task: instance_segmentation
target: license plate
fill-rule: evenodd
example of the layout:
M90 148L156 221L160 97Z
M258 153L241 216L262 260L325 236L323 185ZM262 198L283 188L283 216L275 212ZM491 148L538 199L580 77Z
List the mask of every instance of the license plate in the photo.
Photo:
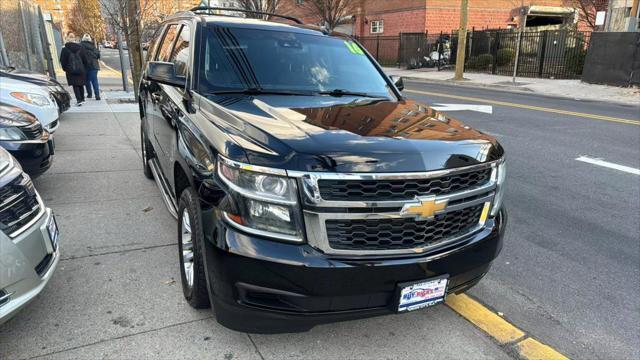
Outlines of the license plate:
M55 217L52 215L49 220L47 224L47 228L48 232L54 251L57 250L58 246L59 236L59 232L56 221L55 222Z
M436 305L444 302L447 290L448 278L444 276L436 278L424 280L419 282L399 284L398 306L397 311L400 312L404 312L416 310Z

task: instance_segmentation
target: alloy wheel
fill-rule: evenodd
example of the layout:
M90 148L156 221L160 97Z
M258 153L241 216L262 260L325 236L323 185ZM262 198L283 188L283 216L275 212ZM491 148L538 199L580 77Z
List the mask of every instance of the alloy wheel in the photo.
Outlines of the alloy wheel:
M192 232L190 222L190 217L187 209L184 209L182 214L181 231L182 259L182 263L185 276L189 288L193 287L194 275L194 256L193 249Z

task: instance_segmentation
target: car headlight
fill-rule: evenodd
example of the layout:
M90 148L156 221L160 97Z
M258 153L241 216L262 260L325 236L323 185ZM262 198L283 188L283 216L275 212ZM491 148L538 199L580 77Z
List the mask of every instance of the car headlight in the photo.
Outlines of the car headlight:
M499 164L496 170L496 185L497 183L496 191L490 215L493 217L497 215L502 206L503 201L506 175L506 163L503 159Z
M250 233L287 241L303 242L301 213L298 201L296 179L288 178L284 170L259 167L238 163L219 156L218 167L218 175L225 184L229 187L236 206L234 212L225 212L225 218L235 226Z
M0 128L0 141L21 140L25 140L26 138L23 132L19 129L15 127L7 127L3 128Z
M45 96L39 94L22 92L11 92L10 95L15 98L24 102L35 105L40 106L45 106L50 104L49 99Z

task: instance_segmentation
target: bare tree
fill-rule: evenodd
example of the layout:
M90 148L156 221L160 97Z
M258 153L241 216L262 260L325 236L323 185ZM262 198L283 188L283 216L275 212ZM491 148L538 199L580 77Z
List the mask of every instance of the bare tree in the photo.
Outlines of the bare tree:
M132 77L134 84L134 91L137 98L138 90L135 84L139 83L143 65L141 40L142 30L145 19L149 16L154 0L99 0L103 11L114 30L123 34L128 45L129 58L132 71Z
M95 42L101 42L104 38L104 21L102 17L98 0L78 0L71 9L67 23L70 29L77 35L81 37L85 33L90 35Z
M312 15L317 16L330 31L334 29L338 26L347 23L351 20L351 15L353 15L357 8L357 0L306 0L304 5Z
M565 6L577 9L578 13L578 20L585 23L588 27L594 30L597 28L596 21L596 13L599 11L605 11L608 5L608 0L564 0Z
M272 13L276 13L281 3L281 0L238 0L237 2L240 9L262 12ZM263 15L257 14L247 13L247 17L253 18L257 18L266 20L270 19L268 15Z

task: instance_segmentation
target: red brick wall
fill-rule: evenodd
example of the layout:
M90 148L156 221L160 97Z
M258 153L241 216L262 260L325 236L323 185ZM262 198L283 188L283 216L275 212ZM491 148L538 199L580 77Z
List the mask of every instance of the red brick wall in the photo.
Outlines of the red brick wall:
M459 27L460 7L460 0L352 0L357 2L354 13L356 17L355 30L356 35L370 35L370 20L384 20L384 33L380 36L396 36L401 32L422 32L427 31L431 34L441 32L448 32ZM468 27L477 29L488 28L505 28L509 25L517 25L518 11L521 5L521 0L470 0ZM309 23L319 23L319 19L309 12L305 6L296 5L294 0L283 0L279 12L297 16ZM538 5L543 6L566 6L568 0L523 0L524 6ZM578 29L586 30L583 24L578 23Z
M514 17L518 18L518 11L522 3L517 0L469 0L469 9L468 28L476 27L476 29L485 28L505 28L509 25L517 25L517 21L513 21ZM428 33L448 32L459 27L460 9L460 0L425 0L427 5L425 26ZM568 0L523 0L524 7L533 5L544 6L554 6L559 7L566 6ZM579 27L582 31L583 27L579 23Z
M375 14L368 14L363 18L357 18L356 35L362 35L367 36L371 35L390 36L396 36L402 32L424 32L425 26L425 9L416 9L407 11ZM376 21L378 20L383 20L384 24L384 31L380 34L371 34L371 21Z

